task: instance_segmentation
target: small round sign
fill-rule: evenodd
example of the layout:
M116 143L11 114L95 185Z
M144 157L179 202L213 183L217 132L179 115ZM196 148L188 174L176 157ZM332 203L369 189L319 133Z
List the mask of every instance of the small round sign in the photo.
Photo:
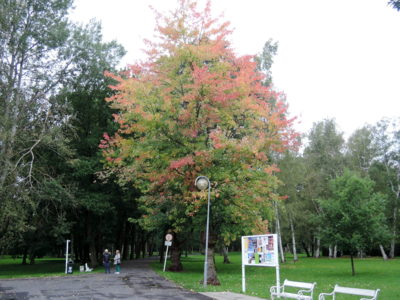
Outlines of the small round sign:
M173 238L172 234L166 234L165 239L167 241L171 241Z

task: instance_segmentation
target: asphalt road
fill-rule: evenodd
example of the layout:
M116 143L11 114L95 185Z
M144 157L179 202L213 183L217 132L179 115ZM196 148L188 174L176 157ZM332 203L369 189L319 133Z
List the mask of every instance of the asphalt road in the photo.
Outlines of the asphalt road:
M0 300L40 300L63 299L97 300L108 299L106 300L119 299L135 299L140 300L144 299L163 300L169 299L174 300L188 299L211 300L207 296L185 290L166 280L158 275L148 267L149 260L135 260L135 261L123 263L121 267L121 274L87 274L77 276L73 275L62 277L56 277L25 279L12 279L0 280Z

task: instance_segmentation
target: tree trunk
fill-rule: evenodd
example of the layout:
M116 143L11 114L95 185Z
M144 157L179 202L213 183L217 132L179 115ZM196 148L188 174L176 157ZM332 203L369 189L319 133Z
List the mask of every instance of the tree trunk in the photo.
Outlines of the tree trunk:
M88 214L87 216L86 223L87 228L86 229L89 245L89 253L90 261L92 268L94 268L98 266L97 253L96 245L95 243L95 239L94 235L92 231L91 219Z
M216 266L215 268L214 251L214 244L211 243L211 245L209 244L208 250L207 265L208 263L207 270L207 284L212 285L220 285L220 283L217 277Z
M334 246L333 254L333 258L337 258L337 245Z
M355 272L354 261L353 254L350 255L351 259L351 263L352 271L352 276L355 276Z
M276 231L278 235L278 241L279 251L281 255L281 262L283 263L285 262L285 258L282 244L281 235L280 224L279 217L278 204L275 200L274 202L275 209L276 227Z
M293 259L295 262L298 261L297 251L296 247L296 243L294 227L292 218L289 215L290 229L291 227L292 243L293 255Z
M381 243L379 246L382 256L383 259L386 260L388 259L388 257Z
M332 245L329 245L328 249L329 251L329 258L332 258L333 256L333 252Z
M390 249L389 256L392 260L395 256L395 249L397 234L397 216L398 212L397 211L398 209L396 204L395 207L393 211L392 230L392 237Z
M29 258L30 263L29 261L30 266L31 265L34 265L35 263L36 254L34 249L30 249Z
M23 253L22 265L26 265L27 263L27 261L26 263L28 251L27 247L25 247Z
M122 260L126 260L128 259L129 251L129 240L131 236L132 227L130 223L127 222L126 227L126 233L123 241L122 256Z
M231 263L228 256L228 247L224 246L222 248L223 257L224 257L223 263L225 264L229 264Z
M171 258L171 264L169 268L167 269L170 271L178 272L183 270L183 266L181 262L181 250L177 242L176 241L172 243L170 260Z
M306 253L307 257L311 257L311 255L307 245L303 242L302 243L303 248Z
M141 242L142 238L141 237L143 234L142 230L139 228L138 227L136 233L135 248L135 258L138 259L140 258L140 254L142 246L141 247Z
M320 256L320 238L316 238L316 246L315 250L314 255L315 258L319 258Z
M397 222L399 206L400 194L400 172L398 173L397 174L397 184L393 182L393 181L389 179L389 183L392 191L395 197L394 202L393 212L392 227L392 237L389 255L390 259L395 257L395 248L397 236L397 226L398 226ZM388 176L390 173L388 163L385 163L386 169Z

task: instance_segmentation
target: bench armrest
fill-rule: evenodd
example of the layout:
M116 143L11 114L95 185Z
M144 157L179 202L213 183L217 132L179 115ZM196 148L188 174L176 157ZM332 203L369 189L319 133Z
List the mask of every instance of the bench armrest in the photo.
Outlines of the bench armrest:
M304 290L303 288L303 290L299 290L297 294L302 295L304 294L302 293L312 293L313 291L313 289Z
M272 286L270 289L270 293L275 293L276 295L277 291L277 287L279 286ZM282 291L282 290L284 286L282 286L284 285L280 286L279 290Z
M330 293L321 293L319 294L319 298L317 299L321 300L325 300L325 296L333 296L334 292Z

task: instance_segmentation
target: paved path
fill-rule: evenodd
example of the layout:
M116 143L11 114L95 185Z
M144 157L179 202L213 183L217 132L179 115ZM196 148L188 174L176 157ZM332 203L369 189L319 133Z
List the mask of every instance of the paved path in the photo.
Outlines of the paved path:
M210 297L215 300L266 300L261 298L235 293L229 292L203 292L205 293L200 293L202 294Z
M0 280L0 300L51 300L55 299L62 300L66 299L93 300L134 299L140 300L145 299L164 300L168 299L175 300L191 299L202 300L208 300L213 299L207 296L182 289L171 282L164 279L158 275L148 267L149 260L137 260L130 262L126 262L123 266L121 274L89 274L74 276L22 279L16 279Z

